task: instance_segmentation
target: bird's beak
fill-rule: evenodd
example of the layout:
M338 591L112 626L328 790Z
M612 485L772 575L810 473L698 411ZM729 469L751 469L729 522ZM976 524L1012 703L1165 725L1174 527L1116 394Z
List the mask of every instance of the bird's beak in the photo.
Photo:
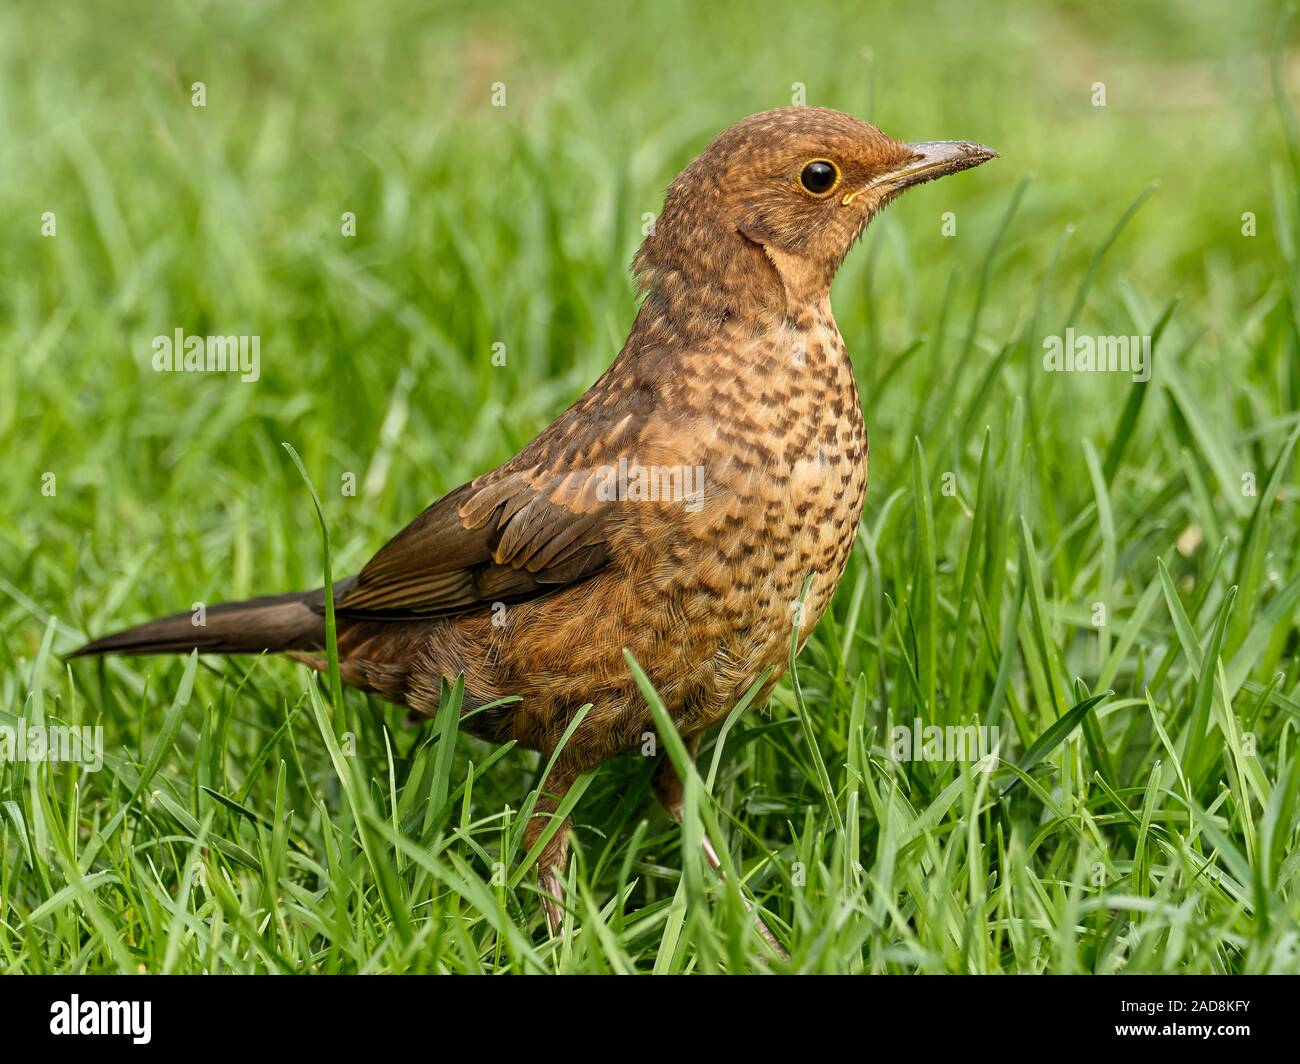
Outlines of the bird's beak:
M919 156L888 176L888 180L897 188L903 188L975 167L999 155L996 151L986 146L962 141L930 141L904 145Z
M858 195L872 189L883 189L894 192L944 176L975 167L998 156L998 152L986 146L963 141L929 141L904 144L915 156L900 167L878 177L865 187L849 194L844 201L845 205Z

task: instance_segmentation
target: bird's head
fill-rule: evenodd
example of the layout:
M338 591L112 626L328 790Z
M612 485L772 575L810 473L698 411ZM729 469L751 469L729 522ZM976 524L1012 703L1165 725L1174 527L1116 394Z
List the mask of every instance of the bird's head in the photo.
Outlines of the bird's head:
M905 188L979 165L998 154L986 147L961 141L901 142L849 114L823 108L791 107L759 113L734 124L718 136L670 185L654 231L643 245L633 266L643 288L652 291L681 279L699 293L701 283L736 292L751 286L744 278L765 270L770 281L780 280L788 296L799 301L822 299L846 254L874 215Z

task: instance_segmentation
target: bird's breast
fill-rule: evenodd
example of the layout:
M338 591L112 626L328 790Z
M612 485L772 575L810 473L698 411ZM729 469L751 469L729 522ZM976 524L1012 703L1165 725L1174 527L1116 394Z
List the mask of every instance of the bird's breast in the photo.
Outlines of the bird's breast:
M856 533L866 481L866 436L852 369L829 312L801 326L786 323L760 336L732 334L675 363L673 374L656 383L656 407L628 460L613 467L618 511L610 526L609 567L588 582L513 609L514 625L484 648L482 665L497 676L496 689L524 695L523 708L509 716L509 734L531 748L550 749L576 707L588 701L594 705L577 745L590 742L592 762L635 743L649 726L647 712L629 677L623 650L629 651L649 677L685 735L709 726L725 715L765 669L783 673L793 625L806 637L822 614L844 572Z
M826 313L804 328L784 325L723 357L709 395L697 405L701 464L706 482L703 504L696 513L684 515L688 549L698 580L726 591L713 618L719 668L742 689L766 666L781 672L793 624L799 624L802 639L814 628L844 572L855 538L867 481L867 438L851 365L833 320ZM806 598L801 597L807 578L813 579Z

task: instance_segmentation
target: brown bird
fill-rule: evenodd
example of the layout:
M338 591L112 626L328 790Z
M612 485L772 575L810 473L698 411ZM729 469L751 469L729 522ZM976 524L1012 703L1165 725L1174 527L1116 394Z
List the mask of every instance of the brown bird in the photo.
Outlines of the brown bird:
M783 673L793 622L803 645L843 575L857 529L867 478L867 437L851 364L832 315L828 292L837 269L872 217L907 187L979 165L997 153L967 142L902 143L847 113L799 106L752 115L721 133L669 186L660 216L632 262L642 304L620 356L590 389L513 459L444 496L388 542L356 576L335 584L342 680L431 717L437 713L441 679L465 675L464 713L518 695L466 721L472 733L551 754L580 706L592 707L557 759L525 834L531 848L577 775L634 747L655 727L623 656L628 649L661 695L693 757L702 732L720 720L768 668L758 705ZM324 671L324 592L320 589L212 606L201 629L184 612L93 641L70 655L285 651ZM565 820L542 852L537 875L549 924L556 929L570 824ZM657 769L652 789L671 816L682 817L682 785L666 759ZM808 576L813 578L804 607L796 608Z

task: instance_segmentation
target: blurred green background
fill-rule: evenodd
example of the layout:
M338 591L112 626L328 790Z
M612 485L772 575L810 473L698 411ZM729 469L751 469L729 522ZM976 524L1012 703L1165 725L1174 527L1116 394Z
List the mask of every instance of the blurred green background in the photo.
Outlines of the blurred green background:
M397 522L532 437L614 357L635 309L625 268L666 183L724 126L757 110L790 104L793 83L806 85L806 103L848 109L904 139L965 138L995 145L1005 156L994 168L918 191L893 207L847 264L834 289L837 318L866 379L934 324L955 271L950 322L965 322L983 254L1018 179L1035 174L990 284L981 324L988 337L1010 333L1029 311L1062 230L1077 227L1045 296L1047 314L1063 314L1079 274L1121 212L1149 182L1161 182L1113 250L1096 289L1160 303L1180 291L1201 330L1204 394L1226 400L1213 377L1241 364L1242 318L1278 266L1271 180L1285 150L1268 68L1277 5L1180 1L1164 4L889 3L870 5L653 4L618 13L605 4L318 3L309 11L281 3L7 5L0 15L0 207L5 215L1 424L12 490L33 488L47 468L60 473L60 499L7 506L3 533L22 559L44 540L24 588L64 616L39 573L77 543L85 565L119 565L143 543L191 535L200 593L246 594L288 566L293 582L312 582L318 564L305 552L259 565L277 545L257 524L266 478L286 475L278 441L293 440L323 481L330 470L370 472L369 489L333 514L353 565ZM149 370L150 339L180 326L192 333L259 333L263 381L240 389L197 377L160 378ZM1055 378L1043 398L1085 432L1109 421L1124 385ZM901 390L870 414L874 453L909 442L918 401L934 416L951 393ZM148 570L138 590L152 603L175 602L174 574ZM1121 332L1102 296L1079 324ZM507 344L508 370L490 372L494 341ZM958 237L940 236L940 213L958 211ZM1242 239L1240 214L1259 215L1259 238ZM58 238L40 237L42 212L57 212ZM357 237L340 236L341 212L356 212ZM889 480L889 462L873 463L873 494ZM206 83L207 107L190 106L193 82ZM489 105L493 83L505 83L507 107ZM923 368L941 381L958 371L951 363ZM1105 83L1107 106L1092 106L1093 82Z
M1283 464L1274 523L1248 555L1253 499L1239 495L1240 472L1265 477L1296 422L1300 325L1294 109L1300 90L1300 38L1267 0L1067 3L553 3L10 3L0 11L0 645L0 710L19 715L43 697L47 712L105 724L111 750L140 761L179 682L182 660L59 666L40 643L52 616L54 653L113 628L205 602L320 584L321 555L312 507L280 442L296 446L324 499L338 574L350 572L432 499L511 456L599 375L621 347L636 307L626 267L669 180L723 128L751 112L802 101L854 112L902 139L972 139L1003 154L981 170L912 191L874 224L835 282L833 307L857 370L872 440L866 537L808 662L809 711L839 780L855 680L862 674L869 719L978 715L1000 683L1022 717L1019 751L1055 719L1027 634L990 649L953 622L971 522L984 430L990 426L1009 572L1025 568L1014 544L1021 512L1043 556L1053 664L1045 686L1101 677L1138 704L1160 655L1178 655L1177 620L1134 610L1136 636L1110 671L1086 618L1098 594L1126 617L1166 557L1198 630L1209 631L1230 581L1244 587L1225 646L1258 692L1274 670L1284 677L1261 705L1268 782L1292 779L1296 687L1294 599L1275 599L1297 569L1295 465ZM272 815L275 763L255 756L307 682L296 665L204 662L197 708L162 767L179 802L201 818L207 785ZM1057 883L1086 881L1089 858L1068 839L1056 856L1024 857L1052 895L1022 943L990 924L987 954L913 928L921 881L900 882L899 928L873 907L871 929L808 960L824 970L1073 970L1095 961L1110 925L1096 927L1091 961L1053 931ZM41 911L67 875L22 854L38 793L12 774L0 794L23 805L0 846L13 915L0 947L9 968L162 965L138 897L104 899L124 947L76 908ZM789 727L770 740L758 723L719 788L770 848L788 844L812 799ZM1204 935L1177 938L1157 918L1139 968L1287 968L1275 921L1256 926L1227 895L1198 903ZM891 611L918 602L915 439L934 477L939 671L959 662L955 685L917 710L899 672L916 660ZM1134 390L1127 378L1041 373L1039 337L1070 325L1090 333L1148 333L1170 305L1151 396L1130 432L1120 417ZM261 337L259 382L151 371L151 339L175 331ZM602 903L637 811L620 796L643 766L614 765L590 789L578 842L612 847L592 896ZM1118 712L1103 726L1124 798L1136 806L1159 741L1147 723L1131 731ZM1260 856L1249 803L1236 790L1217 823L1275 889L1284 926L1296 921L1287 876ZM355 970L391 929L377 917L373 940L323 964L315 925L247 963ZM76 805L67 773L58 784L71 839L110 818L126 798L106 773ZM1201 688L1192 660L1156 677L1175 741ZM478 811L517 803L529 784L509 759L475 790ZM1083 441L1121 461L1105 505L1121 532L1100 523ZM433 961L406 944L373 967L469 968L475 948L457 941ZM672 827L653 822L669 857L635 864L654 902L674 892ZM861 860L880 852L887 812L862 800ZM295 755L307 778L330 773L309 723ZM980 609L996 643L1006 590L995 573ZM626 957L589 959L591 967L650 964L655 949L631 935ZM1205 806L1222 798L1229 760L1190 788ZM1163 790L1157 817L1179 838L1190 814ZM174 968L240 965L196 949L169 956ZM918 809L942 791L942 774L906 783ZM1073 753L1058 767L1089 790L1095 765ZM1282 862L1295 851L1290 819L1269 834ZM790 901L789 926L816 924L816 905ZM384 739L374 730L362 745L381 779ZM321 862L319 820L293 828ZM936 492L946 470L961 481L960 507ZM791 693L783 686L773 713L790 724ZM356 214L356 237L341 234L343 212Z

